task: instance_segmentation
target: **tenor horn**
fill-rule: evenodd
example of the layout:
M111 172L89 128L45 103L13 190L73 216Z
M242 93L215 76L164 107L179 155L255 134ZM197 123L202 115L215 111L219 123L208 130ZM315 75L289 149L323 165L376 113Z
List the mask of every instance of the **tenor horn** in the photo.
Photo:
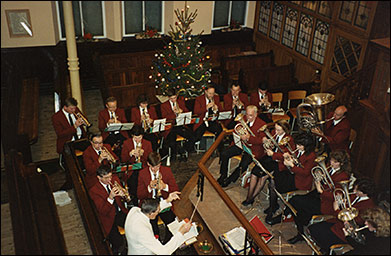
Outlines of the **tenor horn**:
M235 132L239 135L241 136L242 135L249 134L254 137L255 137L254 133L252 132L250 128L244 120L243 117L245 116L241 113L239 113L234 120L234 121L238 121L241 123L236 124L236 126L234 128Z

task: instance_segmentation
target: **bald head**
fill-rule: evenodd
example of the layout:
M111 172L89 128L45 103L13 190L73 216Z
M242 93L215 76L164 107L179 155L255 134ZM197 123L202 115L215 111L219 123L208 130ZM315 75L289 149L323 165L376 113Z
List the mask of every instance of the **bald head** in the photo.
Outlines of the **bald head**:
M347 111L347 108L345 106L341 105L342 106L339 106L335 109L334 114L333 116L335 120L339 120L343 118L345 115Z

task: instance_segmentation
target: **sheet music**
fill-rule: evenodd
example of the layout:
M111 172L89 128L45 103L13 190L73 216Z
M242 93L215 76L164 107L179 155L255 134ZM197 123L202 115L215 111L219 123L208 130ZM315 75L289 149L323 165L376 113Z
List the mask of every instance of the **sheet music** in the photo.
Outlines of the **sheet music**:
M234 132L233 131L233 136L235 145L242 149L243 149L242 142L239 135L238 135Z
M152 131L150 132L154 133L160 131L164 131L165 129L166 118L162 119L160 119L154 120L152 128Z
M135 123L111 123L113 124L109 124L108 127L106 127L104 131L109 132L113 131L126 130L131 130L133 128L134 124Z
M232 115L232 111L225 111L223 112L219 112L218 120L224 120L231 119Z
M167 226L171 233L173 234L177 233L180 227L184 224L185 224L185 221L183 220L180 222L178 222L177 218L172 222L167 225ZM190 232L185 233L184 236L186 240L186 241L195 237L198 236L198 232L196 227L196 223L192 222L192 225L189 231Z
M192 119L192 113L191 111L189 112L181 113L177 116L176 121L176 126L184 125L185 124L190 124Z
M232 247L238 252L244 249L245 235L246 230L242 227L237 227L224 234L225 237ZM248 242L246 247L250 246Z

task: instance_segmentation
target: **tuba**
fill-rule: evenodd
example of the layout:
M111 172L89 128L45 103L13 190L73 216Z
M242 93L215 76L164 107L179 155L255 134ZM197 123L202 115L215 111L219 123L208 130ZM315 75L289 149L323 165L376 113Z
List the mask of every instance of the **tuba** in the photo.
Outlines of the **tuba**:
M251 134L250 135L255 137L254 133L252 132L250 128L244 120L243 117L245 116L241 113L239 113L234 120L234 121L238 121L241 123L236 124L234 128L235 133L239 135L240 136L247 134Z
M83 125L84 125L88 128L92 126L92 125L88 120L81 112L77 112L76 114L75 112L75 116L78 118L81 118L83 123Z
M314 160L319 164L311 169L311 173L313 177L314 181L320 182L322 184L322 189L325 190L323 186L323 185L327 185L333 192L335 189L335 185L329 173L328 169L332 168L330 167L332 166L326 167L324 161L325 157L324 156L320 156Z

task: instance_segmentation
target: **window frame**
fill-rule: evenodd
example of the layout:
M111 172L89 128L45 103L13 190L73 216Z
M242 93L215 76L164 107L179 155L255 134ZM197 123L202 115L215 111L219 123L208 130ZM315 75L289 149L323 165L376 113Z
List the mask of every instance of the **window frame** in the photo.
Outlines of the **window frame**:
M123 38L128 37L133 37L140 33L145 31L146 26L144 16L145 18L145 2L147 1L141 1L142 3L142 14L143 18L142 21L143 31L142 31L135 33L130 34L126 34L125 21L125 1L121 1L121 12L122 18L121 16L122 26L122 36ZM160 1L162 2L162 6L161 10L162 14L161 23L161 29L160 27L161 32L157 32L162 35L165 33L164 18L165 17L164 13L165 7L165 2L167 1Z
M228 19L228 25L226 26L214 27L214 18L215 2L217 1L213 1L213 7L211 23L211 31L225 29L223 28L228 28L230 25L231 18L232 12L232 2L234 1L229 1ZM249 1L245 1L246 3L246 5L244 17L244 24L241 26L246 27L247 27L247 19L248 15Z
M65 41L66 39L66 32L62 30L61 25L61 20L59 6L59 1L55 1L56 7L57 19L59 35L60 41ZM107 38L106 25L105 3L105 1L100 1L102 5L102 18L103 32L103 36L99 36L93 35L94 37L94 39L102 39ZM83 19L82 4L81 2L83 1L77 1L80 9L80 16L81 22ZM81 37L85 36L84 35L84 25L82 21L81 23L81 33L82 33ZM78 35L75 35L76 38L78 38ZM63 33L63 32L64 32L64 36Z

